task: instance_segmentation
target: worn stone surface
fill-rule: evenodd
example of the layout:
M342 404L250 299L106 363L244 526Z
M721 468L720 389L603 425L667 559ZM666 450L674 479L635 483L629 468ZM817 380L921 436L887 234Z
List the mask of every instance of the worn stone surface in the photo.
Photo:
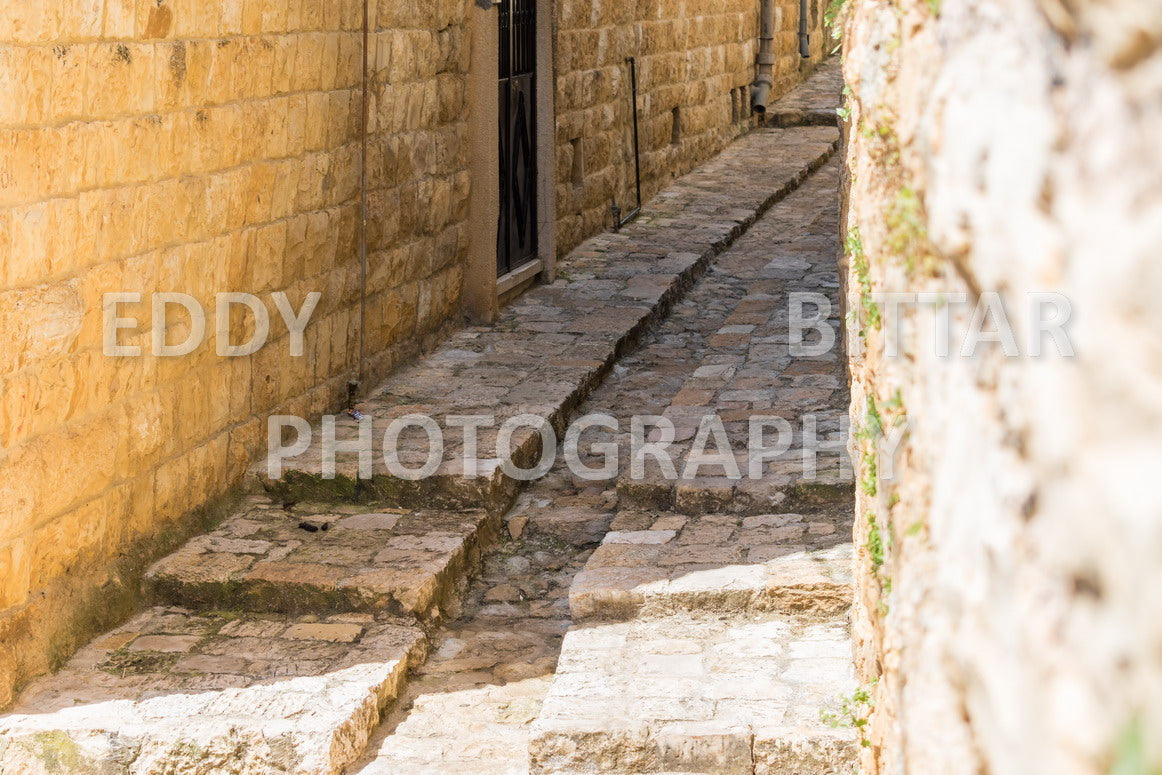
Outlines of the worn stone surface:
M641 182L646 200L672 180L722 149L730 140L751 128L750 87L755 77L759 6L747 0L720 0L695 7L679 0L656 0L635 4L596 4L587 0L562 0L557 5L558 64L556 81L557 227L562 247L569 248L612 223L610 204L616 200L624 216L635 204L629 57L635 57L637 68ZM775 0L774 58L772 99L786 93L821 61L831 47L823 28L824 0L810 0L807 6L812 58L805 60L799 56L796 32L799 14L797 0Z
M834 764L855 765L857 745L853 734L840 734L820 721L820 711L837 711L837 698L854 687L850 643L843 620L830 623L808 623L774 613L762 616L685 615L675 612L662 617L575 627L566 635L553 683L531 735L530 758L532 773L587 772L654 773L672 771L729 773L796 772L806 775L832 775ZM795 749L794 737L843 740L815 764L804 754L797 770L783 769L790 763L774 749ZM764 753L755 762L756 737L762 737Z
M390 511L376 512L373 506L299 504L289 508L273 505L256 495L214 532L194 539L177 552L156 563L146 574L153 596L169 603L188 606L297 613L335 611L382 611L439 619L441 607L455 606L467 578L479 567L481 554L496 538L498 524L483 512Z
M576 620L622 619L640 615L656 615L671 610L735 612L766 610L832 615L844 613L851 604L851 518L822 516L809 523L801 514L786 514L744 518L730 515L713 515L691 518L679 532L654 530L637 533L609 533L569 589L571 612ZM823 535L810 535L810 527L827 529Z
M839 58L834 58L822 64L812 76L799 84L769 107L763 123L772 126L807 126L811 125L838 126L839 118L836 111L843 85L843 74Z
M724 500L686 509L673 497L644 502L628 488L624 466L620 479L557 483L590 516L609 511L608 486L618 486L609 531L569 588L573 615L592 619L577 622L566 637L556 676L535 727L530 748L533 773L769 772L850 773L860 751L852 733L820 723L820 715L854 687L846 612L852 601L850 481L819 499L803 498L803 512L761 510L720 513L738 497L731 482ZM713 270L633 356L591 397L590 406L620 418L692 405L728 418L775 412L795 422L811 411L839 429L847 400L839 354L792 362L786 347L785 307L791 289L821 293L838 308L838 277L834 267L838 168L825 167L717 260ZM530 500L517 506L531 516L529 529L559 530L556 502ZM804 367L831 377L822 390L771 390L771 377L794 380ZM833 446L817 463L841 476L842 445ZM780 642L777 630L792 640L808 631L830 633L815 644ZM718 659L711 656L734 645L749 653ZM805 659L794 666L773 666L785 653ZM624 441L625 430L601 439ZM779 681L809 682L812 688ZM764 325L771 334L755 338Z
M1157 246L1162 238L1162 164L1157 141L1162 123L1162 16L1134 2L946 0L936 4L855 2L845 28L845 71L852 90L847 221L854 237L847 297L867 336L866 347L852 347L852 421L867 427L873 401L889 431L907 419L891 479L884 476L889 440L861 439L855 455L880 460L857 504L858 590L854 628L861 682L877 681L865 773L1103 773L1162 769L1162 620L1158 617L1162 535L1156 472L1162 464L1162 351L1155 333L1162 324ZM990 294L1014 337L1010 346L970 337L975 302ZM949 307L880 305L880 326L870 325L859 284L873 292L930 293ZM1052 306L1037 310L1039 293L1056 293L1068 304L1070 357L1036 323L1054 318ZM994 333L997 318L991 311L981 330ZM894 331L897 356L884 345ZM949 336L937 325L948 312Z
M618 483L622 506L669 507L690 514L730 511L754 515L849 501L852 477L846 454L846 369L838 346L810 356L791 351L789 318L792 294L819 293L836 313L839 308L839 277L835 262L838 216L835 206L820 207L830 199L837 183L837 167L823 170L789 198L782 218L763 222L741 239L736 248L717 262L714 275L695 292L699 302L731 305L729 314L717 328L703 330L692 324L670 341L695 362L668 402L653 405L675 427L674 442L667 447L675 464L672 473L647 458L640 478L627 464ZM719 452L714 435L700 435L705 420L713 416L720 419L734 464L733 472L714 462L693 469L690 454L696 447L712 454ZM764 431L763 446L776 448L782 436L784 451L771 459L752 463L747 453L753 421L772 419L787 423L785 431L771 425ZM830 314L825 324L840 342L838 314ZM804 331L803 346L822 341L818 331ZM804 319L817 315L815 307L804 302ZM649 438L660 439L657 430Z
M689 524L692 538L703 528L700 517L619 508L615 477L591 481L574 478L559 457L552 471L521 494L506 518L509 535L521 535L487 563L481 579L471 588L462 618L450 623L437 639L432 657L409 687L407 698L371 746L359 772L374 775L382 773L523 775L529 771L528 748L531 722L542 714L542 703L549 690L563 633L571 624L568 600L587 571L581 569L611 547L687 550L680 542ZM617 365L579 410L608 412L622 419L634 412L659 412L698 366L700 359L675 342L706 348L704 332L721 329L741 293L721 280L741 243L736 243L645 341L640 349ZM850 762L850 736L819 726L818 708L808 699L801 712L809 733L780 727L755 728L752 746L738 746L739 737L680 726L666 729L666 764L692 773L692 761L702 762L710 774L754 760L775 773L797 761ZM765 541L789 547L840 545L851 529L842 516L749 518L730 515L720 518L735 528L713 535L702 533L697 551L728 551L738 532L785 529L780 538L764 536ZM832 190L820 185L812 199L789 197L753 228L766 228L769 240L793 230L801 218L808 223L820 209L836 206ZM843 621L815 617L813 623L837 635L832 645L837 671L824 681L850 674L850 657L844 664ZM644 532L656 532L671 540L663 543L630 543ZM819 690L823 705L834 705L840 686ZM676 682L667 690L675 702L681 702L688 686ZM559 772L592 772L591 762L573 769L561 765ZM689 617L677 604L660 613ZM839 606L850 604L850 588L843 586ZM727 762L710 758L713 751L732 753ZM602 772L622 772L604 761ZM846 564L826 565L842 575ZM831 775L830 769L806 769ZM683 752L697 750L699 759Z
M431 657L407 687L395 711L369 745L365 758L351 771L366 775L525 775L530 725L537 717L556 665L562 637L569 625L567 598L569 583L591 550L546 537L507 542L489 559L480 578L472 586L460 618L448 624L434 641ZM500 586L514 589L517 594L499 604L491 593ZM554 492L538 483L531 488L540 497L553 498Z
M398 694L409 669L422 662L426 646L422 632L406 621L349 614L305 621L279 616L194 614L180 608L154 608L82 649L61 671L30 686L10 714L0 718L0 771L33 775L92 772L289 773L338 775L359 754L385 708Z

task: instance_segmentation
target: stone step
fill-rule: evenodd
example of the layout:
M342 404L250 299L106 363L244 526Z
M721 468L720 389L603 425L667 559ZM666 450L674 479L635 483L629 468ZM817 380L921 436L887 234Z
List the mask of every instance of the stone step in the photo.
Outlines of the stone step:
M614 520L612 529L570 586L569 601L574 621L621 621L637 616L656 616L685 611L754 612L775 611L804 615L831 616L843 613L852 604L852 519L849 510L810 515L780 514L746 517L722 514L701 516L663 515L656 518L652 512L623 512Z
M845 454L818 455L816 461L821 473L812 477L804 477L798 464L784 465L782 471L768 470L761 478L751 479L746 474L747 458L738 458L741 476L701 476L694 478L669 478L655 472L640 480L623 477L617 483L619 506L637 510L671 510L680 514L695 516L719 513L728 513L745 516L761 516L774 510L807 509L851 502L854 496L854 483L849 472L849 460ZM679 447L674 458L684 459L688 447Z
M0 772L33 775L98 772L107 775L161 773L214 773L218 775L271 772L299 775L336 775L357 758L386 707L398 695L408 670L422 661L427 646L422 632L408 621L368 615L349 614L301 619L269 615L197 614L181 609L158 607L150 610L81 650L58 674L36 681L23 693L13 713L0 717Z
M768 107L762 122L769 126L780 127L807 126L839 126L837 107L842 103L843 78L839 57L834 57L820 65L812 75L774 103Z
M705 270L713 258L746 231L771 205L787 196L829 159L838 147L839 133L833 126L759 130L740 139L725 153L675 182L646 206L640 217L619 232L594 237L572 253L554 283L533 288L504 310L494 325L461 330L419 364L399 370L358 405L369 426L372 458L361 470L358 452L336 452L334 472L324 468L324 437L321 424L314 426L307 449L272 468L268 459L258 460L248 481L283 502L377 499L405 508L480 508L496 514L507 510L522 483L501 465L505 461L525 469L540 456L541 436L529 427L517 432L507 452L496 444L499 428L507 421L526 414L554 426L559 439L574 410L605 377L616 361L669 309ZM443 434L442 450L429 445L429 435L415 427L403 433L394 448L404 469L420 470L432 451L433 474L418 479L384 460L384 433L395 420L415 414L433 417ZM448 416L484 416L495 421L479 431L476 467L464 467L464 430L447 422ZM363 426L345 414L335 420L334 435L339 442L357 439ZM724 181L730 181L730 195L723 193Z
M285 510L260 496L250 496L240 509L213 532L193 539L177 552L162 559L147 572L146 583L155 601L204 610L220 609L292 613L367 612L414 616L424 621L438 620L447 609L455 607L470 575L479 567L482 552L498 537L500 520L484 511L378 510L373 506L300 504Z
M821 720L821 712L838 712L842 697L854 691L851 646L845 623L812 621L772 614L727 618L720 613L680 615L574 627L566 636L554 680L531 734L529 771L535 774L709 772L719 775L848 775L856 765L859 746L851 730L833 728Z

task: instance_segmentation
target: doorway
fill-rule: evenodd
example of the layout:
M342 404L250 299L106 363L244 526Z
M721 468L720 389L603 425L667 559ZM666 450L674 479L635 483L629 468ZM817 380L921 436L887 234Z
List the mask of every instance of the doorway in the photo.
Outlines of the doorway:
M499 102L499 162L500 208L497 235L497 276L503 276L535 260L538 255L537 215L538 195L536 116L537 34L536 0L501 0L499 7Z

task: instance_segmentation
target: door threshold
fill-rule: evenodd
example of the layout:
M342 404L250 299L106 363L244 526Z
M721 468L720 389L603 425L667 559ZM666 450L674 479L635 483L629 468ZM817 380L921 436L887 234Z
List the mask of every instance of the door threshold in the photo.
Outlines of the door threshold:
M502 298L513 291L528 283L544 270L544 260L538 258L499 277L497 281L497 295Z

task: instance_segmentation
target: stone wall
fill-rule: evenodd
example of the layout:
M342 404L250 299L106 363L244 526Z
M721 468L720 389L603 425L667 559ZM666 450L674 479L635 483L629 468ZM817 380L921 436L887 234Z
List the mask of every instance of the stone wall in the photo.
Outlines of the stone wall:
M1032 0L849 0L845 24L845 69L850 95L847 281L853 397L853 454L862 471L856 533L860 587L854 622L860 671L875 703L867 733L863 772L890 774L1158 773L1162 767L1162 574L1162 513L1152 480L1162 464L1161 266L1156 249L1162 242L1162 50L1162 21L1153 2ZM981 344L972 358L961 354L977 299L1002 299L1020 357L1006 357L1002 343ZM1077 357L1067 357L1029 321L1036 291L1062 293L1073 309L1066 331ZM931 302L896 309L876 293L932 292ZM944 311L951 322L949 357L940 357L938 323ZM855 703L855 720L869 717L867 704ZM899 329L897 356L884 346ZM902 437L892 471L888 451ZM1033 356L1032 339L1043 341L1042 356ZM982 328L996 331L996 314Z
M559 252L568 251L587 236L612 225L611 204L615 198L624 215L635 206L630 72L626 57L637 59L643 196L646 200L671 180L715 154L750 125L749 88L755 77L759 0L562 0L558 8L557 111L557 196ZM792 88L827 50L822 32L823 0L809 0L812 58L805 61L798 55L798 0L776 0L776 55L774 99Z
M0 707L15 686L66 656L89 634L127 612L142 564L199 524L185 515L237 484L247 459L265 442L265 416L278 412L310 416L337 407L357 363L359 274L358 207L362 4L356 0L297 2L154 0L86 0L82 2L8 3L0 17L0 409ZM416 350L456 312L466 246L467 174L464 109L467 5L460 1L371 2L373 83L369 177L371 232L367 346L373 379ZM149 295L157 291L189 292L209 311L209 338L194 354L176 358L151 358ZM271 341L251 357L219 358L213 344L213 295L229 290L260 294L271 310ZM145 357L109 358L102 353L102 293L145 293L145 304L122 306L140 325L121 332L121 344L144 344ZM306 333L305 357L290 358L286 330L269 298L284 289L297 310L308 291L324 294ZM171 341L183 340L188 318L172 310ZM234 321L239 342L246 324Z

